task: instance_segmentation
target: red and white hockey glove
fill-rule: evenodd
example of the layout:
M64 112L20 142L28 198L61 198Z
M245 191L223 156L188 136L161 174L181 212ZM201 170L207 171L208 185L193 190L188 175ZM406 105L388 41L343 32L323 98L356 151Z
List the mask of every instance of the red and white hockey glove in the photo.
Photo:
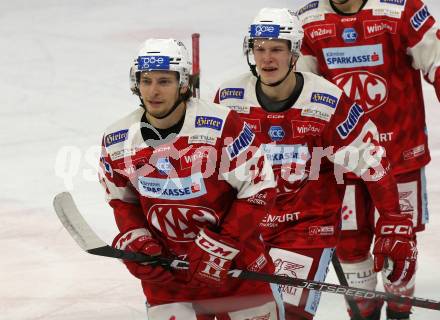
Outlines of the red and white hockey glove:
M160 255L162 252L162 248L158 241L152 237L151 233L146 228L140 228L118 234L113 241L112 246L118 249L143 253L147 255L156 256ZM122 260L132 275L143 281L153 283L165 283L173 279L173 275L171 273L160 266L152 265L148 263L140 263L124 260Z
M417 250L413 235L412 221L410 216L401 214L403 215L386 216L382 216L378 219L375 232L376 236L373 252L374 256L374 268L376 272L381 271L384 267L386 257L392 261L393 269L387 278L395 285L409 281L415 273L416 268Z
M227 273L231 267L234 258L239 254L238 243L234 240L228 237L217 234L207 229L203 229L198 235L188 253L190 280L193 281L194 279L208 285L220 286L225 282L228 277Z

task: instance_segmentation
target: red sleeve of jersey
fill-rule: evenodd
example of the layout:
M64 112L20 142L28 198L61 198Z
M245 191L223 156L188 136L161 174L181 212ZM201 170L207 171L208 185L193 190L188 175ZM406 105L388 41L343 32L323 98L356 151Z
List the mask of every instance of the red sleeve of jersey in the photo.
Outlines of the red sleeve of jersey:
M146 221L139 203L138 202L137 192L132 185L128 177L115 167L103 143L102 144L102 150L99 168L99 179L106 192L106 197L109 204L113 209L116 223L120 232L124 233L132 229L145 228L145 223Z
M344 172L351 172L362 178L366 184L370 195L373 200L376 207L381 214L395 214L400 212L397 185L393 175L391 173L391 165L387 159L385 149L379 144L379 134L376 126L368 116L358 104L351 102L347 96L343 94L338 104L337 109L333 117L323 133L323 143L334 148L331 160L341 168L339 176L337 171L336 176L338 182L342 182L341 177Z
M258 247L259 232L259 224L268 210L272 207L275 196L275 181L271 165L265 155L260 148L260 144L250 126L241 120L235 112L231 111L228 116L224 131L222 136L224 143L221 157L220 172L219 176L230 184L236 191L236 196L224 220L221 225L220 233L228 236L242 243L246 243L246 251L252 252L253 243Z
M417 44L422 40L426 33L435 23L435 19L430 13L427 6L420 0L414 0L410 1L406 1L406 5L405 10L402 17L402 28L400 34L402 41L406 47L413 47Z

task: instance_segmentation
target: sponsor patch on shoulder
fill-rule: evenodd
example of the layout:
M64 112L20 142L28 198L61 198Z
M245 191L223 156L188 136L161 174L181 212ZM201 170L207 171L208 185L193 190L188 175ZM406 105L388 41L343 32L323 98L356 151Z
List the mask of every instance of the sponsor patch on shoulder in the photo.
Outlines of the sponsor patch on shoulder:
M312 93L311 102L322 104L323 104L330 107L334 109L336 107L338 100L335 96L326 93L314 92Z
M109 134L105 136L104 142L106 147L125 141L128 137L128 129L122 129L124 130L117 131Z
M197 128L201 128L201 127L205 128L209 128L220 131L222 127L223 123L223 119L217 118L218 117L204 116L196 116L195 123L195 127Z
M296 14L301 15L306 12L317 8L319 4L319 1L312 1L301 8L296 12L298 13Z
M244 88L225 88L220 91L220 96L219 94L220 101L227 99L243 99L244 97Z
M419 30L428 19L431 15L428 10L427 6L425 5L415 13L412 17L410 21L413 28L417 31Z
M405 2L405 0L380 0L381 3L393 4L397 5L404 6Z

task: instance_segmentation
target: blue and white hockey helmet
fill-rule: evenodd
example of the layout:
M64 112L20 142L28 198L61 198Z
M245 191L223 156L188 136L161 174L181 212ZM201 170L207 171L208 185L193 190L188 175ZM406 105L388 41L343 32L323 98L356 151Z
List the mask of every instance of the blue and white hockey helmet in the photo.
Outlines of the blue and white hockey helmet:
M279 39L288 40L290 43L290 47L291 51L294 55L299 56L302 42L304 35L301 23L296 12L293 11L286 8L263 8L258 13L249 27L248 35L244 38L243 48L244 54L247 55L252 47L253 39Z
M188 86L191 68L191 62L189 58L188 52L183 42L173 39L155 39L147 39L143 44L136 57L130 70L130 88L134 93L137 87L138 73L145 71L176 71L179 75L179 82L181 86Z

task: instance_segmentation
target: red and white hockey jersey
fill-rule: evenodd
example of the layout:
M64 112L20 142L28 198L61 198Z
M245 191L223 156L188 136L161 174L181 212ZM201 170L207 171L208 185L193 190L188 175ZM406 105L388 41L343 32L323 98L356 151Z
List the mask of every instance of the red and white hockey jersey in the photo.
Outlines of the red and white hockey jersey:
M241 245L235 268L266 272L273 272L273 265L265 250L257 223L265 216L267 208L273 204L275 182L270 164L262 152L255 134L237 115L228 109L196 100L187 104L185 119L181 131L169 141L157 145L157 140L145 142L141 134L141 120L144 110L140 108L109 127L103 138L100 179L106 190L108 201L113 208L118 229L123 232L138 228L147 228L162 244L169 257L185 258L189 248L201 229L207 228L237 240ZM202 299L239 295L270 294L270 287L266 284L231 279L223 288L190 287L182 274L176 274L176 280L164 286L143 283L143 289L150 304L158 304L176 301L192 301Z
M262 143L262 147L273 167L277 182L277 196L275 205L260 224L264 238L270 245L287 249L296 248L331 247L336 245L340 221L341 198L338 193L337 182L343 184L343 173L349 171L368 180L367 185L379 211L383 214L399 212L397 189L393 176L387 173L390 167L386 159L381 153L378 145L379 135L376 127L360 106L354 103L335 85L319 76L303 72L304 85L298 98L291 108L282 112L267 112L260 105L256 96L256 78L249 73L222 84L217 93L215 101L236 111L253 129ZM332 162L338 165L334 169ZM348 154L352 160L347 161Z
M430 161L425 120L425 114L420 69L430 83L434 83L440 93L440 31L434 25L435 21L428 9L420 0L368 0L358 14L344 15L336 13L328 0L311 1L297 12L302 21L305 34L302 50L303 55L298 61L298 70L311 71L320 74L343 89L347 95L361 105L378 127L381 144L385 147L395 174L411 171L426 165Z

